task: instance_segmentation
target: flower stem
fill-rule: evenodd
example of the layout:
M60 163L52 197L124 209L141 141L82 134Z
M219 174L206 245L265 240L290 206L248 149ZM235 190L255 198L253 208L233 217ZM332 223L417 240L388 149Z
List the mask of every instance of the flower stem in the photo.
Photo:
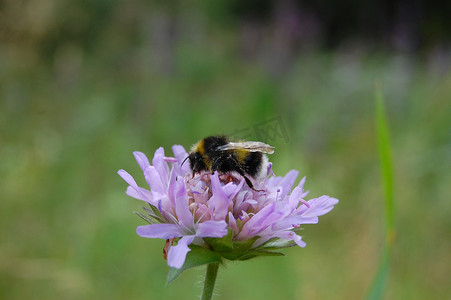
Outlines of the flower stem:
M202 293L201 300L211 300L213 295L214 287L218 271L219 265L219 263L212 263L207 265L206 276L205 276L203 292Z

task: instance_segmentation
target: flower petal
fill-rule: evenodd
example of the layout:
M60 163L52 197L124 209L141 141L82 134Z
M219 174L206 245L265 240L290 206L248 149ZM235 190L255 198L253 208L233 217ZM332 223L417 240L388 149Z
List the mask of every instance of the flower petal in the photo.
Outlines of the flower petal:
M245 180L243 177L242 180L238 183L240 184L236 185L234 183L234 190L229 193L231 194L228 194L228 196L231 200L232 199L241 191L243 186L245 182Z
M149 160L148 159L144 153L137 151L133 152L134 155L136 160L143 171L145 171L148 166L150 166Z
M165 188L167 188L167 186L169 179L169 168L167 163L164 158L165 158L165 155L163 147L159 147L155 152L154 156L152 160L152 165L154 166L161 178L161 180Z
M167 194L167 189L164 184L160 175L157 170L154 166L148 166L146 170L146 180L148 183L150 187L154 200L157 201Z
M304 193L303 188L303 186L305 182L306 177L303 177L298 185L298 186L295 187L289 196L289 199L288 199L291 209L294 209L298 207L300 201L304 201L303 198Z
M228 224L229 228L231 228L234 234L237 234L239 231L236 221L236 220L231 212L229 212L228 217Z
M255 234L259 232L258 231L262 229L262 225L268 217L269 216L274 212L275 205L273 202L272 204L268 205L251 217L244 225L241 231L237 237L239 240L243 240L248 238L251 234Z
M219 180L218 173L216 172L211 175L211 186L213 195L209 200L209 207L212 208L212 215L215 220L224 220L227 215L228 211L228 207L230 202L230 199L224 191L222 186Z
M303 205L298 208L298 210L297 214L302 215L302 217L307 218L315 217L323 215L327 213L334 208L334 204L335 206L339 201L336 199L325 195L308 201L307 202L310 207Z
M290 192L293 185L299 173L299 171L295 170L290 170L283 178L279 183L279 188L281 188L281 192L279 195L280 199L284 199L286 195Z
M178 242L176 246L171 246L169 250L167 259L168 263L169 266L175 268L180 269L183 265L185 261L187 253L192 250L187 245L191 244L195 236L191 235L189 236L183 236Z
M271 229L275 231L282 230L290 230L302 224L314 224L318 223L318 217L314 217L304 218L303 216L297 215L291 215L287 217L274 224L271 228Z
M293 240L297 245L301 247L305 247L306 245L307 244L303 241L302 240L301 236L297 235L295 232L291 231L280 231L282 232L277 232L275 236L280 237L278 238L289 240Z
M127 189L126 194L137 199L145 201L155 206L155 201L154 201L152 196L149 191L139 187L133 177L128 173L124 170L120 169L117 173L130 185Z
M167 224L154 224L139 226L137 227L136 231L138 235L143 237L150 238L154 238L167 239L181 237L183 234L179 226L178 226L174 224L169 224L165 223Z
M179 145L174 145L172 148L174 155L178 162L178 163L173 165L179 175L184 176L191 171L189 164L186 160L185 163L184 161L188 156L188 154L183 146ZM181 165L183 163L185 164Z
M127 186L126 194L136 199L145 201L153 205L154 206L156 206L155 200L154 202L153 199L152 195L150 191L140 187L137 187L137 189L130 186L128 188Z
M227 223L224 221L205 221L205 222L197 224L196 232L196 236L199 237L222 237L228 234L227 226Z
M307 245L306 244L299 235L292 231L286 231L288 230L284 231L278 231L274 232L271 234L266 235L256 241L253 245L253 247L257 247L269 240L275 237L285 240L293 240L297 245L301 247L305 247Z
M175 211L178 219L181 224L186 227L189 228L193 227L194 223L194 217L189 208L188 201L189 201L185 186L183 181L179 180L180 181L175 181L175 193L174 197L175 207Z
M124 179L129 185L133 187L137 187L137 184L133 177L127 172L125 170L121 169L117 171L118 175Z

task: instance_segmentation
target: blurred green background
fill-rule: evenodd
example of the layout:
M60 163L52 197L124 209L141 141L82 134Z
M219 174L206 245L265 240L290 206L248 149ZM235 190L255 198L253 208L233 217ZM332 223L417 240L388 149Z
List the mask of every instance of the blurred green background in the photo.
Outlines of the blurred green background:
M169 155L172 144L190 145L209 134L241 132L251 139L259 138L277 147L271 158L276 175L283 175L294 168L306 177L311 198L325 194L341 199L334 210L301 233L308 247L286 249L286 257L273 257L228 264L219 273L215 299L360 299L365 297L378 266L384 240L383 196L378 161L374 115L374 84L382 86L391 132L395 179L396 237L385 299L444 299L451 294L449 282L451 266L451 187L451 50L445 8L402 1L359 4L321 1L306 2L294 1L188 1L184 2L144 1L3 0L0 4L0 299L196 299L200 293L204 269L189 270L169 286L165 284L168 267L162 256L163 240L144 239L135 235L135 227L145 223L133 213L144 204L125 195L126 183L115 173L122 168L128 171L144 186L144 180L131 152L139 149L150 157L162 145ZM275 118L285 129L262 136L255 127Z

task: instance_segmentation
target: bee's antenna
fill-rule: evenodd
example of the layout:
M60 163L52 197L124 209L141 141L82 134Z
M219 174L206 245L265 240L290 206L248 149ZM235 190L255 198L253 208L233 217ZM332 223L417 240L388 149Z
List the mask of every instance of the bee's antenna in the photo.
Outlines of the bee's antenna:
M185 162L189 157L188 155L183 161L181 165L182 167Z

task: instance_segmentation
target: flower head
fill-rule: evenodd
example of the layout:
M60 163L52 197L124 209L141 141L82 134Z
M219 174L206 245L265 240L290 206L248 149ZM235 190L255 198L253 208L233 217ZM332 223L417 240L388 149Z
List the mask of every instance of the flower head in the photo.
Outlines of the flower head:
M314 224L318 222L318 217L329 212L338 203L337 199L325 196L306 201L307 192L303 188L305 176L293 190L292 189L299 171L291 170L283 177L274 176L269 165L267 175L257 185L263 187L263 191L252 190L245 182L244 178L238 174L202 173L193 175L189 166L182 163L188 154L182 146L174 145L172 149L175 157L166 157L162 147L155 152L151 165L144 153L134 152L135 157L151 190L139 187L131 175L121 169L117 172L129 185L126 192L129 196L149 203L152 209L148 210L150 224L137 227L137 234L143 237L167 239L178 239L177 245L170 247L167 256L168 265L175 268L182 268L191 244L211 249L218 252L226 259L248 259L277 248L296 245L304 248L306 244L296 232L302 224ZM229 242L218 247L217 241L224 239Z

